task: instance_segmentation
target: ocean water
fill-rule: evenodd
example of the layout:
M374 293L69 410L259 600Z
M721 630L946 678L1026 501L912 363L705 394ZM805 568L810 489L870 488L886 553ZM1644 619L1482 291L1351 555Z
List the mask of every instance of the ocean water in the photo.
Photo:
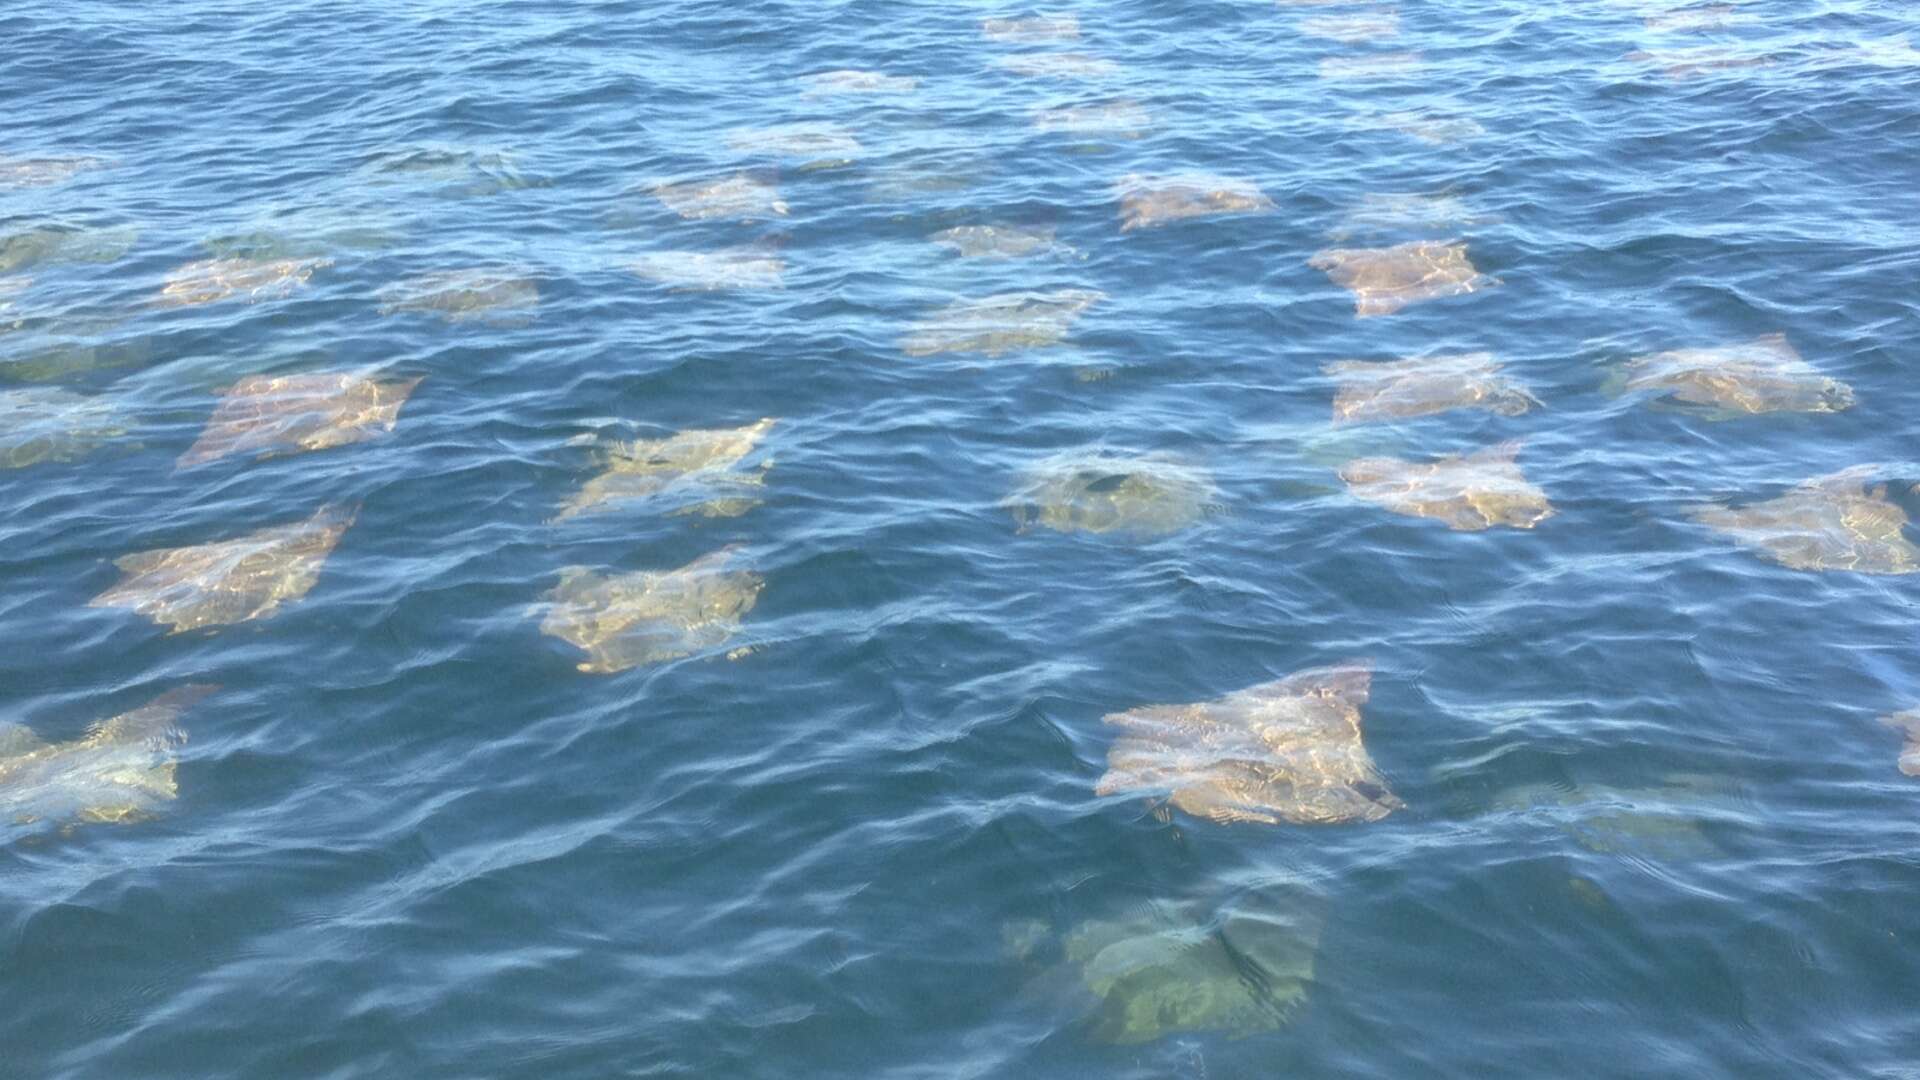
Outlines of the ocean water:
M1673 13L1661 0L1402 0L1396 5L1064 0L1041 11L956 2L106 3L27 0L0 8L0 446L0 723L0 1023L0 1074L9 1077L1920 1077L1920 789L1884 716L1920 704L1920 577L1849 570L1870 540L1895 570L1918 533L1920 245L1916 214L1920 9L1886 0L1747 0ZM1165 790L1100 790L1121 711L1221 697L1302 671L1364 661L1363 746L1396 806L1376 820L1215 822ZM346 371L416 386L397 413L324 450L180 461L249 377ZM355 514L303 579L271 554L229 561L251 583L178 632L132 607L93 603L123 580L114 560L302 522L326 506ZM552 629L562 575L667 571L714 553L749 578L607 673ZM1508 442L1553 511L1525 528L1459 529L1356 497L1341 469L1367 456L1426 462ZM1712 409L1626 384L1632 358L1775 335L1852 396L1838 411ZM1332 363L1486 352L1530 404L1335 425ZM725 476L565 516L620 442L749 425L774 420ZM1317 252L1464 241L1476 287L1363 317ZM1700 506L1745 507L1865 464L1796 566L1700 523ZM1204 174L1246 209L1122 229L1123 177ZM1061 291L1077 300L974 351L932 351L968 300ZM681 215L660 186L738 177L750 217ZM977 224L1035 231L1022 255L968 258L930 236ZM420 303L418 282L492 274L480 306ZM1077 510L1036 469L1081 467ZM180 269L213 257L228 278L190 283Z

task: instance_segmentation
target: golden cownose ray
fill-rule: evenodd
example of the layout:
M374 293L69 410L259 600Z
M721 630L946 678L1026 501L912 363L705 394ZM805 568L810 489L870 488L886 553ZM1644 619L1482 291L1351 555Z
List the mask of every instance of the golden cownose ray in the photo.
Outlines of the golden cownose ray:
M1444 193L1369 193L1362 196L1358 204L1330 234L1336 241L1366 231L1451 231L1463 226L1483 224L1494 219L1479 215L1462 197Z
M1485 127L1469 117L1449 115L1430 111L1396 111L1379 114L1371 119L1373 124L1410 136L1430 145L1444 146L1453 145L1485 135Z
M759 128L736 128L727 133L725 140L728 149L741 154L792 157L814 162L829 160L836 162L845 161L860 153L862 148L857 139L844 128L836 124L817 122L803 122Z
M772 182L748 173L738 173L716 180L697 180L657 185L651 189L653 195L671 211L683 218L694 220L729 219L747 221L787 215L789 208L779 197L777 188Z
M1711 506L1696 509L1691 516L1696 522L1722 532L1787 568L1819 571L1834 570L1893 575L1920 571L1920 549L1902 534L1909 521L1904 510L1890 499L1884 483L1866 490L1865 483L1886 470L1880 465L1863 465L1804 481L1779 497L1738 508Z
M992 17L981 20L982 34L989 40L1012 43L1034 43L1077 39L1080 35L1080 26L1077 16L1069 14L1029 17Z
M1216 822L1286 823L1307 824L1379 820L1405 805L1387 786L1362 743L1360 707L1368 700L1371 676L1368 664L1358 662L1304 671L1199 704L1148 706L1110 714L1103 721L1123 732L1108 752L1108 769L1095 786L1098 796L1132 791L1165 795L1176 809Z
M464 269L427 273L382 289L379 314L389 316L400 313L430 314L451 322L475 321L497 326L521 325L531 320L539 304L538 283L531 278L491 269Z
M607 674L679 658L722 644L739 630L742 617L754 607L765 580L751 570L729 569L738 551L731 546L709 554L675 570L606 575L578 566L563 569L560 581L547 596L547 609L540 631L570 643L588 655L577 667L582 672Z
M0 273L8 273L50 263L100 263L111 262L123 256L137 238L138 231L130 227L107 229L88 229L55 223L14 233L0 241Z
M359 442L394 428L402 407L422 378L383 382L357 372L317 372L282 376L255 375L244 378L225 391L198 440L176 461L176 467L187 467L234 454L264 456L326 449Z
M1319 63L1318 70L1321 78L1332 81L1355 81L1392 78L1413 73L1425 67L1424 55L1417 51L1403 51L1350 56L1324 57Z
M154 303L161 307L179 307L199 305L240 297L250 302L285 297L307 282L314 271L331 265L332 260L323 258L257 258L245 256L224 256L195 261L179 267L168 275L161 294Z
M0 391L0 468L20 468L44 462L72 460L125 431L124 421L118 409L103 397L91 397L56 388L29 387Z
M1689 32L1724 29L1735 24L1751 21L1751 16L1744 15L1732 4L1706 4L1645 15L1644 24L1648 30L1658 32Z
M45 186L61 183L84 171L104 167L107 163L102 159L79 156L62 156L38 158L24 158L0 154L0 189Z
M211 685L187 685L161 694L146 704L93 725L82 738L60 743L48 743L21 725L0 723L0 819L17 826L59 823L68 828L80 823L130 823L152 817L160 805L177 797L175 750L187 736L174 725L186 710L219 688Z
M1123 232L1196 217L1273 212L1275 204L1250 181L1207 174L1190 173L1164 176L1129 174L1118 181L1115 188L1120 204L1121 228Z
M1036 130L1043 133L1062 132L1080 134L1111 133L1134 139L1153 124L1152 114L1140 103L1130 100L1119 100L1094 104L1035 109L1032 122Z
M1356 299L1356 314L1360 317L1391 314L1413 303L1472 293L1498 284L1497 280L1479 273L1469 260L1465 241L1420 241L1373 249L1326 249L1310 258L1309 266L1324 271L1338 285L1351 291Z
M638 276L674 289L690 291L717 291L731 289L778 289L783 287L784 260L767 250L756 247L741 247L708 252L678 250L650 252L637 256L627 267Z
M1124 457L1081 451L1070 451L1045 459L1028 472L1022 485L1007 502L1022 533L1035 524L1062 532L1080 531L1150 537L1179 531L1199 520L1213 504L1218 493L1207 474L1198 469L1156 456Z
M867 70L842 69L818 73L804 78L810 96L845 94L886 94L911 92L917 88L919 79L912 76L895 76Z
M1489 351L1463 354L1437 355L1384 362L1337 361L1322 369L1338 385L1332 411L1335 424L1425 416L1461 408L1479 408L1505 416L1521 415L1540 402L1523 386L1502 373L1503 366Z
M1036 77L1098 79L1116 75L1121 71L1120 65L1109 59L1078 53L1023 53L1000 57L996 61L997 65L1017 75Z
M1920 777L1920 707L1890 714L1881 718L1881 722L1901 733L1905 740L1898 759L1898 767L1904 775Z
M707 486L731 485L746 488L759 485L770 462L753 472L736 471L735 467L758 446L778 420L764 418L739 428L691 429L663 438L614 443L605 453L605 470L587 481L582 490L564 505L554 520L562 521L581 515L617 509L620 504ZM708 500L716 504L706 516L736 516L752 505L741 506L738 497ZM691 512L707 512L686 507Z
M1325 898L1306 886L1283 881L1236 895L1224 908L1193 901L1156 901L1118 916L1088 919L1058 937L1059 962L1031 981L1021 995L1024 999L1051 998L1086 1018L1089 1038L1099 1043L1134 1045L1181 1033L1214 1033L1237 1039L1282 1028L1310 991L1325 914ZM1030 919L1002 929L1018 959L1031 959L1040 948L1054 949L1047 923Z
M1050 227L1031 227L984 225L970 225L951 228L934 233L929 238L932 242L951 249L966 258L1011 258L1037 254L1059 253L1070 254L1072 249L1054 242L1055 230Z
M1637 51L1627 54L1624 59L1660 67L1671 81L1680 81L1715 72L1772 66L1773 62L1768 56L1737 52L1725 46L1714 45L1679 49L1662 49Z
M1426 463L1388 457L1366 457L1347 462L1338 472L1354 496L1404 515L1436 518L1457 531L1477 531L1498 526L1528 529L1555 513L1545 493L1525 478L1516 461L1521 444L1511 441L1467 454L1449 455Z
M978 352L993 358L1015 350L1058 344L1081 314L1107 296L1096 290L1066 288L1043 292L1025 292L998 294L975 300L958 300L911 327L901 346L906 355L918 357L950 352Z
M158 549L126 555L114 561L123 574L121 581L89 602L89 607L124 607L146 616L176 633L211 625L231 624L273 615L283 603L301 598L313 587L326 560L357 514L357 506L327 505L303 521L269 527L232 539L184 547Z
M1329 39L1347 43L1354 43L1398 37L1400 30L1400 20L1397 11L1386 10L1339 15L1320 15L1302 19L1297 27L1304 36Z
M1850 385L1825 375L1804 360L1782 334L1774 333L1735 345L1672 350L1632 359L1625 367L1626 391L1658 391L1677 402L1718 408L1737 413L1754 414L1777 411L1836 412L1850 407L1855 399Z

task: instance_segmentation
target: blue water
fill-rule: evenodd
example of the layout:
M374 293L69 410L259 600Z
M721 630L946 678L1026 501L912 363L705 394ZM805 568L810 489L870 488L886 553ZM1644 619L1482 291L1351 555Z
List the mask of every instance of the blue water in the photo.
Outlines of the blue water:
M1920 578L1790 569L1689 521L1690 506L1771 498L1809 476L1885 461L1895 503L1917 512L1918 160L1920 10L1889 0L1744 0L1718 30L1652 30L1655 3L1402 0L1397 39L1348 43L1302 34L1303 20L1370 9L1247 1L1074 3L1079 40L1027 44L983 36L987 5L781 2L122 4L28 0L0 8L0 162L57 162L0 191L0 240L57 224L95 238L0 275L0 382L98 397L121 419L98 446L0 474L0 716L55 744L180 685L221 687L182 715L176 797L134 822L10 822L0 856L0 1067L4 1077L1920 1077L1920 782L1896 769L1901 737L1874 719L1920 701ZM1119 709L1187 702L1354 657L1374 664L1365 745L1406 809L1366 825L1219 825L1096 788ZM1125 1041L1072 957L1076 929L1171 910L1200 942L1276 891L1316 913L1311 981L1276 1021L1240 1031L1170 1023ZM561 569L666 570L733 543L766 585L732 640L681 659L595 676L539 620ZM300 520L328 502L361 506L311 591L265 618L178 634L92 599L119 580L112 559ZM355 368L424 379L390 434L331 450L174 469L227 386L248 374ZM550 524L596 468L591 441L741 425L774 416L761 504L737 517L668 516L641 506ZM1030 466L1062 451L1103 450L1183 461L1218 487L1204 517L1158 537L1018 528L1006 502ZM1778 333L1858 397L1846 412L1720 417L1619 393L1628 357ZM1558 512L1531 530L1457 531L1350 497L1334 470L1364 453L1424 458L1510 439ZM1543 406L1333 428L1328 361L1491 351ZM1340 244L1459 238L1497 286L1367 319L1309 257ZM1051 348L905 356L913 325L955 299L1060 287L1105 293ZM1116 180L1183 170L1251 180L1273 210L1120 232ZM380 312L386 289L424 274L483 267L535 282L539 305L508 320ZM286 294L175 308L153 302L183 263L232 253L331 260ZM678 291L629 272L643 253L745 246L785 261L780 290ZM776 183L789 213L751 222L679 218L650 189L744 169ZM839 124L861 149L827 168L729 149L729 131L803 121ZM967 223L1053 227L1059 249L1001 261L961 258L926 237ZM1380 193L1450 194L1470 213L1439 224L1348 223ZM1035 110L1120 100L1147 110L1140 131L1037 131ZM911 93L809 95L803 77L842 68L918 78ZM1118 65L1092 81L1016 74L1001 57L1068 50ZM1676 77L1634 53L1703 46L1770 62ZM1419 50L1425 67L1369 81L1321 77L1320 61ZM1452 143L1421 140L1380 117L1407 111L1454 122Z

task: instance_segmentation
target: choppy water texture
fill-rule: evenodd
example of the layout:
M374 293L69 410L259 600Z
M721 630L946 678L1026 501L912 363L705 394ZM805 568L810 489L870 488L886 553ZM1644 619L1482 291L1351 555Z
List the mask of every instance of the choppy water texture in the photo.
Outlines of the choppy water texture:
M1547 0L989 4L782 2L125 4L23 0L0 17L0 993L0 1074L14 1078L1059 1077L1920 1077L1920 605L1917 159L1920 9L1888 0ZM1402 475L1510 447L1518 472L1414 501ZM1234 705L1298 672L1370 671L1362 696L1301 681L1281 708ZM1164 762L1112 717L1230 719L1166 728Z

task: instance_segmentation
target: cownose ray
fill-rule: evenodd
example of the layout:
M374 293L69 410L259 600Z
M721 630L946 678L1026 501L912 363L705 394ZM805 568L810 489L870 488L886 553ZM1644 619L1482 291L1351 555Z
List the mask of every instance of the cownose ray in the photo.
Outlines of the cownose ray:
M779 289L783 287L785 261L772 251L759 247L738 247L711 251L665 250L641 254L628 263L628 268L639 277L681 291L718 291L734 289Z
M1176 809L1219 823L1312 824L1380 820L1405 805L1388 787L1363 745L1361 707L1368 701L1372 671L1365 661L1303 671L1238 691L1213 701L1194 704L1147 706L1107 715L1103 721L1123 732L1108 752L1108 769L1095 785L1098 796L1132 791L1166 796Z
M56 156L33 158L0 154L0 189L48 186L65 182L82 172L103 167L108 163L104 159L82 156Z
M1503 366L1490 351L1460 354L1440 354L1385 362L1339 361L1326 365L1322 371L1337 384L1332 420L1337 424L1418 417L1459 409L1481 409L1508 417L1524 413L1540 402L1524 386L1503 373Z
M0 817L16 827L58 823L67 828L83 823L130 823L151 818L161 806L177 797L176 752L187 736L176 724L183 713L219 688L211 685L187 685L162 693L145 704L92 725L84 735L68 742L50 743L20 724L0 723Z
M722 644L740 630L741 618L754 607L765 580L752 570L732 568L740 549L731 546L705 555L675 570L603 574L578 565L563 569L559 583L548 593L541 631L571 644L587 654L576 666L581 672L607 674L679 658Z
M108 263L121 258L138 238L138 231L130 227L112 228L81 228L66 224L50 224L11 234L0 240L0 273L11 273L51 263Z
M1843 411L1855 403L1852 387L1823 373L1805 361L1782 333L1772 333L1739 344L1677 349L1635 358L1625 365L1626 391L1652 391L1683 404L1713 407L1733 413L1754 414L1781 411L1821 413Z
M476 322L503 327L523 325L532 319L538 307L540 295L537 281L524 274L497 269L470 268L429 272L383 288L378 313L386 317L403 313L431 315L452 323Z
M316 583L322 566L358 513L356 505L330 504L301 521L269 527L231 539L190 546L157 549L124 556L114 561L123 574L120 581L88 602L90 607L125 607L145 616L177 633L206 626L232 624L273 615L284 603L302 598Z
M1725 46L1711 45L1686 48L1639 50L1627 54L1623 59L1662 69L1670 81L1678 82L1713 73L1772 66L1774 61L1769 56L1738 51Z
M1478 531L1497 526L1530 529L1555 513L1544 491L1527 480L1516 462L1521 442L1509 441L1466 454L1447 455L1431 461L1419 462L1384 456L1354 459L1341 466L1338 473L1354 496L1404 515L1435 518L1456 531Z
M741 172L717 179L700 179L655 185L650 192L668 209L683 218L693 220L730 219L744 222L788 215L789 207L779 196L777 186L765 175L749 172Z
M738 154L786 157L817 164L825 162L838 163L849 161L861 152L862 146L851 133L837 124L821 122L804 122L756 128L745 127L732 129L724 136L727 148Z
M1000 57L996 61L997 65L1014 74L1023 76L1096 80L1117 75L1121 69L1120 65L1109 59L1081 53L1018 53Z
M1456 145L1485 135L1487 130L1473 118L1431 111L1403 110L1377 114L1371 121L1373 126L1382 127L1407 135L1429 145L1440 146Z
M1041 133L1114 134L1127 138L1137 138L1154 123L1152 114L1146 107L1134 100L1118 100L1094 104L1039 108L1033 112L1033 127Z
M1148 538L1178 532L1199 520L1216 504L1218 493L1208 474L1197 468L1156 455L1126 456L1070 449L1033 465L1008 501L1020 533L1035 525L1063 532L1086 532Z
M1122 232L1198 217L1265 213L1275 210L1275 203L1250 181L1210 174L1186 173L1163 176L1129 174L1116 183L1115 192L1120 204L1121 228Z
M1326 896L1305 882L1282 879L1235 891L1229 900L1162 899L1077 923L1055 939L1048 921L1018 920L1003 928L1003 938L1016 959L1030 962L1040 955L1057 954L1059 960L1028 982L1019 996L1037 1007L1068 1010L1065 1022L1084 1021L1089 1039L1103 1044L1136 1045L1183 1033L1213 1033L1236 1039L1283 1028L1310 992L1326 911Z
M917 89L919 78L912 76L899 76L861 69L841 69L817 73L804 78L810 96L819 96L841 94L884 94L907 93Z
M1902 533L1909 521L1905 509L1890 499L1885 483L1866 488L1867 482L1887 472L1887 466L1868 464L1805 480L1780 496L1741 507L1705 506L1692 511L1694 521L1723 533L1777 563L1792 569L1819 571L1836 570L1885 575L1908 574L1920 569L1920 549Z
M1309 259L1309 265L1326 273L1334 283L1354 293L1357 317L1392 314L1413 303L1472 293L1498 284L1497 280L1479 273L1469 259L1465 241L1414 241L1383 248L1335 248L1320 251Z
M176 461L176 468L188 467L235 454L265 456L327 449L363 441L395 428L400 410L423 378L379 382L365 372L311 372L279 376L254 375L241 379L225 391L201 435Z
M1898 767L1904 775L1920 777L1920 706L1882 717L1881 722L1904 735L1904 742L1898 758Z
M0 468L20 468L44 462L71 460L125 432L125 421L118 407L104 397L83 395L52 387L27 387L0 391Z
M981 21L981 31L988 40L1024 44L1078 39L1080 35L1080 24L1077 16L1069 13L1044 15L1029 17L988 17Z
M736 468L745 457L754 451L778 420L766 418L737 428L689 429L663 438L614 443L604 454L604 470L587 481L580 492L568 500L553 520L563 521L582 515L611 511L625 504L668 493L727 484L743 488L760 485L771 462L763 463L760 469L747 473ZM747 507L728 513L737 505L723 498L710 516L736 516Z
M919 357L951 352L971 352L996 357L1015 350L1057 345L1081 314L1107 296L1091 289L1064 288L1049 291L1005 293L972 300L957 300L912 326L900 345L907 356Z
M252 302L286 297L305 284L316 270L330 266L333 260L324 258L259 258L236 255L197 260L177 268L168 275L155 305L164 308L195 306L237 298Z
M1741 13L1735 5L1722 3L1691 6L1647 14L1643 21L1645 28L1655 32L1693 32L1724 29L1737 24L1752 21L1752 16Z
M1336 15L1317 15L1301 19L1297 27L1303 36L1327 39L1347 43L1355 43L1396 38L1400 32L1400 19L1398 13L1391 9Z
M1394 78L1411 74L1425 67L1424 55L1418 51L1372 53L1363 55L1326 57L1319 61L1318 70L1320 78L1331 81L1357 81Z
M954 251L964 258L1012 258L1053 253L1071 254L1073 249L1056 243L1053 227L1031 227L1000 225L965 225L942 230L931 235L928 240Z
M1397 192L1393 193L1366 193L1330 235L1335 241L1342 241L1357 234L1372 232L1414 231L1427 233L1453 231L1465 226L1485 224L1498 219L1481 215L1464 198L1448 193Z

